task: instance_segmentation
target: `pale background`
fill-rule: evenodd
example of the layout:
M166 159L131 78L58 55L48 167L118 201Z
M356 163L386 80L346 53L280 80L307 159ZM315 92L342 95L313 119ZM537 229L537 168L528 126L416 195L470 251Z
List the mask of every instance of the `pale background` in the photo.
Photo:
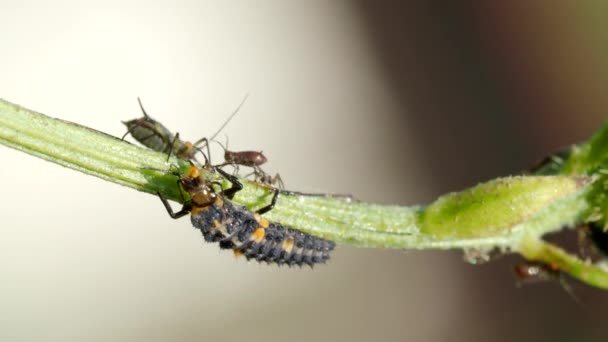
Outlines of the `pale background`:
M234 149L262 149L270 159L267 169L280 172L290 190L350 193L365 201L406 205L428 202L442 193L459 190L492 177L517 173L556 148L585 138L599 126L608 110L606 65L605 8L590 4L576 7L556 6L477 5L465 2L448 6L441 1L426 1L424 5L374 4L370 1L217 1L92 1L0 1L0 98L118 136L125 132L120 120L141 116L135 97L140 96L150 114L192 141L212 133L248 92L252 95L226 132ZM572 281L580 306L555 283L517 288L510 269L520 258L510 256L477 268L462 262L459 252L412 252L359 249L340 245L327 266L298 270L238 261L215 245L205 244L188 219L170 220L157 198L93 178L0 146L2 205L0 209L0 341L401 341L405 339L435 341L539 340L602 340L608 295Z

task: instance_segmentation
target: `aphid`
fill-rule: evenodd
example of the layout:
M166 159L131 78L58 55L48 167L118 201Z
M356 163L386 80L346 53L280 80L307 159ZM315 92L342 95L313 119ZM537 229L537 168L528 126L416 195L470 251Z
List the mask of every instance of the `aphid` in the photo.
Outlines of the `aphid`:
M131 134L133 138L145 146L154 150L161 152L169 153L172 149L171 143L174 139L174 135L164 126L149 116L142 105L140 98L137 98L139 105L144 117L121 122L129 129L122 137L123 141L127 135Z
M168 154L168 160L172 153L181 159L188 160L193 160L197 151L205 157L205 165L209 164L210 153L208 139L204 137L193 143L181 140L177 132L174 136L172 132L159 122L150 117L145 110L139 98L138 102L144 117L123 122L127 126L128 130L122 137L123 140L129 133L136 140L145 146L151 149ZM236 114L249 96L247 94L236 109L209 140L214 139ZM203 145L207 148L207 154L203 153L200 147L199 146Z
M168 154L168 160L172 153L181 159L190 160L194 159L196 152L201 152L205 159L205 165L209 166L210 153L208 141L214 139L225 127L238 112L248 97L247 94L236 109L226 120L222 125L209 139L205 138L200 139L194 143L183 141L179 138L179 133L173 135L173 133L163 125L149 116L145 110L139 98L138 101L144 117L123 122L127 126L128 130L121 139L124 139L129 133L136 140L145 146L154 150ZM252 167L254 170L254 179L259 182L270 185L278 184L280 188L285 187L279 173L272 177L266 174L259 166L267 162L267 159L262 152L254 151L230 151L225 148L224 156L225 162L217 167L232 165L238 170L238 165ZM205 145L208 154L203 153L198 145Z
M304 264L311 266L318 263L324 263L330 258L330 252L335 248L335 242L316 237L265 219L260 216L260 212L267 208L263 208L254 214L244 207L236 205L229 200L242 186L237 178L220 169L216 170L233 184L231 188L218 193L202 177L198 168L192 166L186 176L180 176L179 183L182 189L191 195L191 200L186 203L180 211L174 212L166 199L159 193L160 198L171 217L176 219L191 213L191 221L194 227L200 229L206 241L219 243L221 249L232 249L237 256L243 255L248 259L254 259L259 262L293 265L300 266Z
M246 166L254 168L258 167L263 164L267 162L267 159L264 155L262 151L231 151L224 147L225 152L224 153L225 164L232 164Z
M279 173L272 177L262 170L260 166L267 162L267 160L262 151L234 151L228 150L228 140L225 146L218 141L216 141L224 150L224 162L216 167L221 167L231 165L235 168L235 172L238 172L239 166L252 167L255 181L265 184L270 185L278 184L281 189L285 187ZM245 177L252 175L250 174Z
M514 271L519 281L528 283L555 280L559 278L560 274L558 266L543 263L533 262L524 262L519 264L514 267Z
M163 125L149 116L145 110L139 98L138 101L144 117L123 122L127 126L128 130L122 137L123 140L129 133L136 140L145 146L154 150L168 154L168 160L173 153L180 159L193 159L197 151L201 152L205 159L205 164L208 164L208 158L198 146L204 142L207 146L207 154L209 154L207 139L203 138L194 143L183 141L179 139L179 133L174 135Z
M558 281L564 290L573 300L579 304L581 304L580 300L574 293L573 289L567 282L559 268L556 264L548 263L526 261L519 264L514 267L514 271L519 281L519 286L525 283L534 283L552 281Z
M168 153L168 159L172 153L183 159L192 160L195 152L201 150L196 147L204 142L207 148L207 155L201 152L205 158L205 166L210 166L207 157L209 154L208 140L204 138L194 143L185 142L179 139L179 134L174 135L163 125L149 116L145 110L139 98L138 101L144 117L124 122L128 129L123 138L130 133L134 138L145 146L160 152ZM283 181L278 173L272 177L264 172L259 166L268 161L261 151L243 151L237 152L228 150L222 144L218 142L225 150L225 162L217 167L232 165L236 167L238 172L238 166L248 166L254 168L254 179L259 182L268 185L272 185L277 184L279 189L284 189ZM272 209L277 200L279 193L302 196L315 196L344 198L349 201L353 200L351 195L317 194L313 194L275 189L275 194L270 205L257 212L261 214ZM239 105L209 140L213 140L226 126L238 112L248 97L248 93L243 99Z

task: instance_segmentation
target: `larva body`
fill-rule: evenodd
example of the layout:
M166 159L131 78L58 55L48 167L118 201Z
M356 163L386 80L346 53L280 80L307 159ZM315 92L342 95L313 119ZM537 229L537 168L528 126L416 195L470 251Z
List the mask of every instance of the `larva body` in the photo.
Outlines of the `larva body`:
M204 180L198 168L192 164L186 175L180 175L179 183L183 190L190 194L191 199L187 201L179 212L174 212L166 199L159 193L160 198L171 217L175 219L190 214L193 226L201 230L205 240L209 242L218 242L221 249L232 249L237 256L245 256L248 260L253 259L260 262L301 266L305 264L311 266L328 261L330 252L335 248L335 243L262 218L260 214L263 208L254 213L241 206L236 205L229 200L238 191L243 188L237 178L219 169L216 170L233 184L231 188L224 190L220 193L216 193L212 186ZM272 207L276 198L276 194L271 204L266 209Z
M324 263L329 259L329 255L335 246L334 242L310 235L265 219L249 211L244 207L235 205L231 202L218 197L212 205L192 209L191 219L193 226L200 229L206 241L211 242L219 242L221 249L232 249L237 256L241 256L261 262L302 266L304 264L311 266L320 263Z

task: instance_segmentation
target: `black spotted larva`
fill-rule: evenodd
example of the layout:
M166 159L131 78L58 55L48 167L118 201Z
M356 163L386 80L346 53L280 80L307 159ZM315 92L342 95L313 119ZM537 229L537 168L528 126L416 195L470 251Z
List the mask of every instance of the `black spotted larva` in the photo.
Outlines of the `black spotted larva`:
M241 188L237 178L219 171L234 184L238 184L235 190L229 189L218 194L203 179L197 167L191 166L186 176L181 176L179 182L183 189L191 195L191 200L178 212L174 213L166 200L159 194L171 217L178 218L191 213L192 224L201 231L206 241L213 242L219 242L220 247L224 249L232 249L237 256L241 256L261 262L292 265L312 265L326 262L335 246L334 242L319 238L262 218L258 213L252 213L244 207L233 204L228 198Z

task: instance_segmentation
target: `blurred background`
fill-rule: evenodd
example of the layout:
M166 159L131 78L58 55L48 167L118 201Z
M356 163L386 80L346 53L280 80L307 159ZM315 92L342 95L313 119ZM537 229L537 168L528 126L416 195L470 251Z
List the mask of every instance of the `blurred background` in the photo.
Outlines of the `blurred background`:
M262 149L271 160L265 170L280 173L289 190L351 193L364 201L404 205L428 203L441 194L462 189L498 176L516 174L555 150L587 138L605 120L608 109L608 47L606 2L474 2L272 1L102 1L0 1L0 97L38 111L119 136L126 131L120 121L142 116L135 98L140 96L149 114L192 141L214 132L247 92L252 95L226 130L232 149ZM229 341L236 340L259 341L403 341L509 341L514 340L601 341L606 334L603 324L608 294L569 280L582 304L578 304L556 282L517 287L511 269L521 258L511 255L478 267L464 263L460 252L412 252L339 247L328 266L297 270L244 262L204 241L188 220L170 220L158 199L72 171L0 146L2 204L0 208L0 339L8 341Z

